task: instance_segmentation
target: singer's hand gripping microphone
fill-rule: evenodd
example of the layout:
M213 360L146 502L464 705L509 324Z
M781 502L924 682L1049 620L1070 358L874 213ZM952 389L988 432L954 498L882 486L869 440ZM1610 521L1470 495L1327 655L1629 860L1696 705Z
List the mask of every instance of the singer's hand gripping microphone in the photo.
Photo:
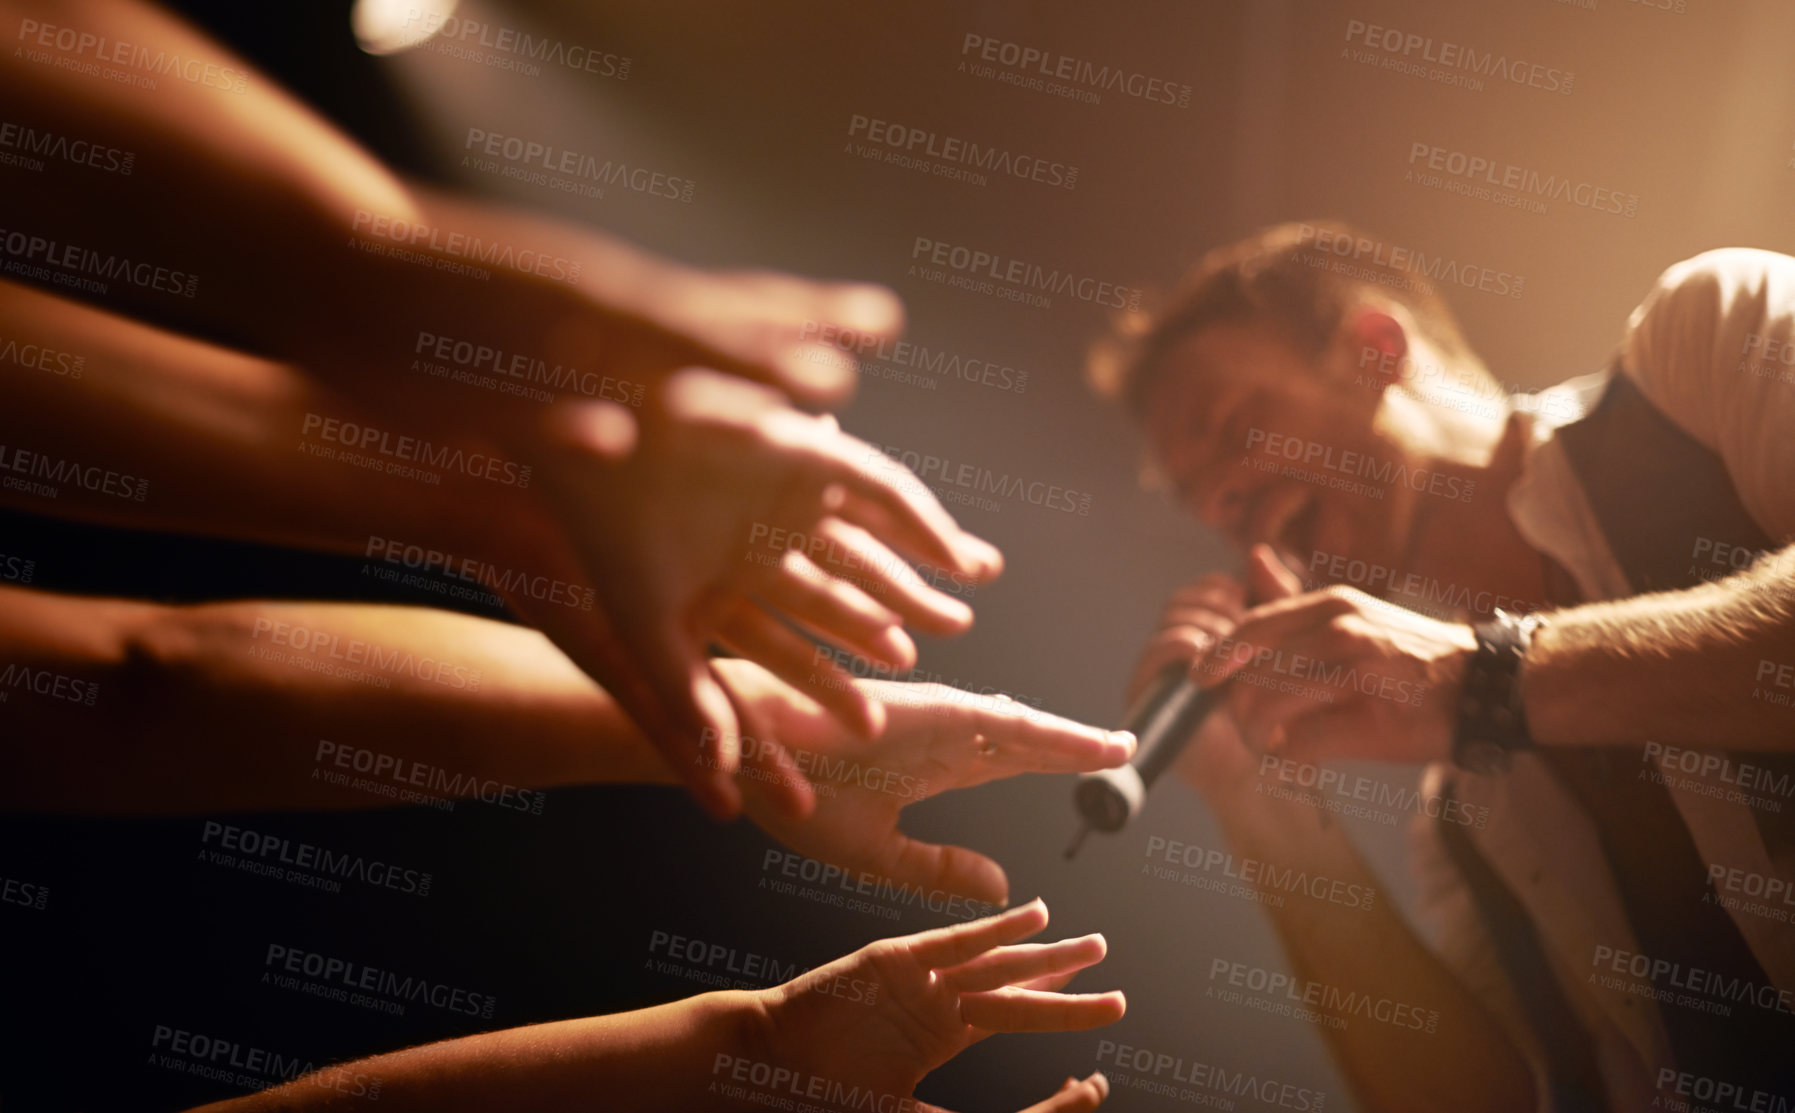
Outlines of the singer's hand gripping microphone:
M1112 833L1120 830L1141 811L1148 790L1199 730L1207 715L1221 702L1227 685L1201 689L1189 678L1189 665L1180 663L1163 670L1127 714L1123 729L1131 731L1138 741L1135 755L1126 766L1083 774L1076 785L1074 799L1084 823L1065 853L1066 860L1073 858L1092 829Z

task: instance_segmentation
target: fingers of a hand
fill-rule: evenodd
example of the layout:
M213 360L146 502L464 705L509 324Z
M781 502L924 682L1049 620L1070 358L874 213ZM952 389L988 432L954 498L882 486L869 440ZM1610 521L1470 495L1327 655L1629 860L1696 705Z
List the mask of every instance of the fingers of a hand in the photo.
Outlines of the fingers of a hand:
M630 681L617 694L664 758L704 809L719 820L733 818L740 810L740 796L732 781L738 763L739 729L729 698L710 675L705 660L677 634L640 621L632 628L621 628L616 642L601 638L578 622L548 631L571 657L589 671L619 658L619 646L628 646L632 667L615 670Z
M770 608L792 619L822 640L894 669L907 670L916 664L916 647L901 627L898 616L853 585L826 573L802 553L795 550L786 552L776 573L759 581L757 592Z
M830 515L813 527L812 536L828 543L812 552L822 568L836 577L855 583L922 632L942 637L962 633L974 622L972 607L926 581L909 563L866 530ZM945 569L935 575L935 583L945 581L956 590L972 588L969 578Z
M718 637L728 648L751 659L829 711L832 716L863 738L875 737L882 731L886 720L884 709L856 686L850 676L836 664L828 650L819 648L757 607L743 605L730 612L719 627Z
M960 997L960 1018L973 1027L993 1032L1039 1032L1084 1030L1114 1023L1125 1014L1125 997L1120 991L1092 994L1071 994L1008 987L986 992L965 994Z
M1161 615L1160 627L1162 631L1177 628L1193 628L1215 637L1222 637L1232 632L1239 615L1227 615L1205 606L1171 605Z
M1018 988L1050 992L1061 990L1077 976L1079 970L1071 970L1030 979L1016 984Z
M702 283L687 282L677 293L687 318L699 323L700 343L725 357L733 371L770 382L810 401L837 401L851 394L857 378L855 363L841 348L839 335L830 338L834 343L820 343L826 325L865 332L877 341L902 325L902 309L889 292L874 287L829 285L771 272L705 276Z
M955 924L909 936L904 941L911 955L932 969L958 965L995 947L1017 942L1036 934L1047 926L1049 915L1045 902L1038 898L1016 908L979 920Z
M1002 556L994 546L962 531L926 485L904 465L869 444L844 435L827 448L834 465L834 478L848 494L840 516L866 529L903 554L983 580L995 577L1002 569Z
M1304 586L1300 576L1286 565L1271 546L1261 543L1250 549L1247 562L1247 578L1251 597L1257 604L1293 597L1302 593Z
M806 818L814 809L816 801L814 790L787 750L753 709L744 707L742 701L734 700L738 716L743 725L742 762L737 781L744 789L762 796L779 812L798 819Z
M1087 1113L1098 1108L1108 1096L1109 1084L1106 1076L1099 1071L1082 1080L1069 1077L1051 1098L1024 1109L1020 1113Z
M1276 661L1276 652L1297 637L1322 630L1335 618L1352 610L1353 602L1333 592L1318 592L1272 602L1251 610L1227 638L1218 640L1217 644L1193 669L1193 677L1203 686L1212 686L1250 666L1262 666Z
M1246 588L1240 581L1224 573L1216 573L1201 578L1177 590L1168 602L1167 611L1177 608L1198 608L1213 612L1227 619L1236 620L1246 607Z
M1106 953L1107 945L1100 933L1048 944L1022 944L997 948L958 966L939 971L951 989L961 993L986 991L1012 985L1021 985L1035 979L1076 971L1100 962Z
M742 292L754 300L744 308L764 318L781 321L804 338L813 337L840 350L854 350L874 341L899 335L904 327L904 307L900 298L888 287L867 283L822 282L774 271L750 271L733 274Z
M1228 709L1238 729L1241 740L1252 750L1262 753L1272 748L1272 742L1281 729L1287 729L1293 720L1357 700L1357 693L1298 678L1286 678L1274 687L1240 683L1233 685L1228 692Z
M626 458L635 449L640 433L638 422L630 410L619 403L608 400L593 400L559 411L544 420L541 429L559 445L611 462Z
M1356 740L1377 739L1383 734L1375 729L1374 714L1368 700L1362 699L1294 718L1284 724L1283 736L1277 750L1278 756L1286 760L1313 763L1340 757L1374 757L1378 755L1359 752L1353 744Z
M1162 630L1150 643L1137 664L1129 686L1129 700L1136 698L1163 672L1174 665L1186 665L1210 651L1218 639L1212 631L1194 626L1177 626Z
M740 765L740 728L727 693L702 663L690 670L688 683L694 712L699 716L699 736L701 760L695 767L700 776L694 783L702 788L701 803L715 802L714 814L721 819L732 819L741 812L741 793L733 778Z
M882 868L891 880L959 895L1000 907L1008 901L1008 882L1006 873L995 860L965 848L922 842L895 831L889 836L896 841Z
M1133 755L1136 743L1132 733L1105 729L1043 712L1016 701L979 697L976 701L960 703L967 712L969 731L955 720L956 728L971 735L970 742L982 737L993 764L1006 773L1039 772L1082 772L1121 765Z

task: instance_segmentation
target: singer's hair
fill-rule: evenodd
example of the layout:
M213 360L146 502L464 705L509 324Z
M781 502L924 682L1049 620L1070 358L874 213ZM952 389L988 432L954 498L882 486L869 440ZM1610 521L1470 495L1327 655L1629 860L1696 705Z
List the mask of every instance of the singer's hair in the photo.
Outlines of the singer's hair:
M1319 361L1357 308L1370 302L1403 306L1438 352L1473 375L1489 376L1465 340L1452 313L1426 276L1431 257L1374 237L1339 221L1279 224L1204 254L1159 306L1125 313L1115 320L1113 330L1093 347L1087 367L1088 380L1100 396L1121 401L1137 418L1145 412L1153 382L1163 368L1166 355L1178 342L1216 323L1266 325L1309 361Z

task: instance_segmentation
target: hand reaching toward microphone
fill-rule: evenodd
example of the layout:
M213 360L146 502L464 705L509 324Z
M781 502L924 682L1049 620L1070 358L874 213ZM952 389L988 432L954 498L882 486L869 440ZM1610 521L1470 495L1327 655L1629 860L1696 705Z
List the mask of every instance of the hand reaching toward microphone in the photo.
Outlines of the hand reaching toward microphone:
M880 736L867 742L850 736L819 704L794 693L758 667L744 661L718 661L715 669L759 731L743 747L759 768L769 768L767 750L776 743L784 752L783 762L809 776L818 788L814 813L798 818L776 805L772 790L748 779L747 813L758 825L789 848L825 862L901 884L999 905L1008 900L1008 879L998 862L965 848L922 843L898 829L903 809L930 796L1022 773L1072 773L1116 766L1126 762L1134 749L1133 737L1041 712L1006 697L980 695L936 684L860 681L856 690L881 707L887 724Z
M841 432L835 421L794 410L774 390L723 374L692 369L668 377L644 408L638 441L620 459L588 441L577 419L563 424L563 450L539 473L557 528L554 545L540 554L574 582L591 584L597 595L595 614L518 597L511 603L619 700L680 778L715 815L732 816L741 804L731 778L739 764L739 717L713 672L707 649L715 642L749 657L812 699L860 737L878 734L884 713L833 661L819 665L814 646L787 622L830 644L896 670L913 666L916 649L901 627L908 621L933 634L959 633L971 623L971 609L919 581L903 558L927 562L974 581L995 575L1002 565L996 549L960 530L920 482L873 447ZM835 569L777 541L824 536L841 556Z

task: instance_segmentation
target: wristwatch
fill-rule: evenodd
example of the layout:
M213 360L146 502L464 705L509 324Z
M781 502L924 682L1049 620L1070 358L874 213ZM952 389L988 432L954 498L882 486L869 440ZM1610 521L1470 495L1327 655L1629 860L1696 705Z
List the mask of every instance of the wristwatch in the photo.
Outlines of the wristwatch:
M1491 773L1507 770L1514 753L1534 747L1526 722L1519 684L1520 668L1536 631L1546 620L1537 613L1519 615L1497 609L1490 621L1473 625L1477 648L1467 669L1459 705L1451 756L1456 765L1470 773Z

